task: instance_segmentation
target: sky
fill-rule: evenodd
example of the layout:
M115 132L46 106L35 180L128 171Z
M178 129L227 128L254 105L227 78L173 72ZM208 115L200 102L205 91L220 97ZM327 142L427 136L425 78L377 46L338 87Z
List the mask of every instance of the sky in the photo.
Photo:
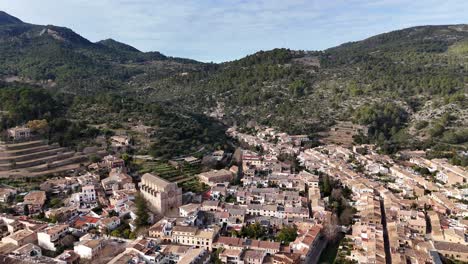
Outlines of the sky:
M91 41L97 41L109 38L129 44L143 51L158 51L169 56L189 58L207 62L220 62L234 60L259 51L277 48L287 48L299 50L323 50L346 42L360 40L378 34L412 26L468 23L468 0L376 0L372 1L354 0L165 0L0 0L0 9L29 23L45 25L49 24L68 27Z

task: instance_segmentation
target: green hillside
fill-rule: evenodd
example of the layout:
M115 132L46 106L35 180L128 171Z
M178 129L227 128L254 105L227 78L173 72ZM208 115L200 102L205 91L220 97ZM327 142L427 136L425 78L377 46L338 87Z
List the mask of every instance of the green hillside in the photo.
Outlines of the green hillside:
M0 77L6 86L34 85L48 90L55 96L65 96L72 102L65 106L64 117L76 120L82 120L91 124L121 122L133 115L144 117L149 123L158 113L145 113L149 104L165 109L166 116L174 116L181 120L190 116L190 127L204 127L217 122L203 115L215 111L224 113L223 123L245 125L250 121L277 127L289 133L304 133L314 136L340 120L349 120L370 126L370 138L358 138L360 142L376 142L390 152L402 147L423 148L431 146L441 152L467 147L468 107L467 101L468 59L466 52L468 25L422 26L385 33L361 41L348 43L323 51L296 51L285 49L261 51L238 60L219 64L202 63L188 59L172 58L157 52L142 52L128 45L109 39L92 43L69 29L50 25L46 26L28 24L5 13L0 13ZM89 109L112 108L118 103L108 101L102 94L132 103L109 113L102 110L96 118L85 112ZM186 126L175 128L169 123L162 121L157 126L184 131ZM196 130L181 137L189 139L196 134Z

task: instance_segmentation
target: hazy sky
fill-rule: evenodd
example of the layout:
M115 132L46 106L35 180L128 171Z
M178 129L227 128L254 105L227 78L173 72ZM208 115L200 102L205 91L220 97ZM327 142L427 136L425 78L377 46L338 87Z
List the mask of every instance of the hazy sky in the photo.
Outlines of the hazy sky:
M237 59L260 50L266 50L279 47L308 50L322 50L349 41L359 40L380 33L411 26L433 24L449 24L468 23L468 0L378 0L372 1L354 0L195 0L68 0L0 0L0 9L27 22L37 24L51 24L68 27L92 41L110 38L129 44L143 51L159 51L170 56L185 57L205 61L213 61L217 62Z

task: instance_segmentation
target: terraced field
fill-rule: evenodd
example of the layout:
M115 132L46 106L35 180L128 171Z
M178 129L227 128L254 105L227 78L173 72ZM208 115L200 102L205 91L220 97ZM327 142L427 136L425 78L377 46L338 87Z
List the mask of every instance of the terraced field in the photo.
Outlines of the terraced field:
M141 174L148 172L153 173L171 182L175 182L180 183L191 179L197 174L201 172L201 167L198 165L186 165L179 169L175 168L169 164L164 162L152 161L154 162L145 162L143 165L143 169L139 170Z
M165 162L161 161L146 161L139 164L142 169L139 170L140 174L149 173L153 173L171 182L176 182L183 190L185 192L203 193L210 189L206 184L200 182L196 176L198 174L202 171L201 165L191 165L187 164L181 168L177 169Z
M48 145L44 141L36 140L37 141L32 141L10 144L0 142L0 178L34 177L61 173L66 171L79 169L82 165L88 161L87 156L81 153L74 152L61 147L57 144Z

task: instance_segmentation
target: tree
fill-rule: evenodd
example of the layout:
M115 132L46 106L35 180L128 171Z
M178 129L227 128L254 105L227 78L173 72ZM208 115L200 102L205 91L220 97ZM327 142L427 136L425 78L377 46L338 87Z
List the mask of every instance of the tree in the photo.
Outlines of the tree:
M129 238L131 233L130 229L125 229L122 234L122 237L128 239Z
M230 194L225 198L225 202L228 203L235 203L236 201L236 197L234 195Z
M243 237L247 237L253 239L258 239L265 236L267 234L267 230L258 222L254 222L256 223L248 225L242 227L241 232L241 236Z
M216 251L212 252L211 257L211 262L215 264L220 264L224 263L219 259L219 254L224 250L221 246L220 248L216 249Z
M121 157L123 161L124 161L126 166L129 166L129 164L131 161L132 157L127 153L123 153Z
M117 229L113 230L110 234L111 236L116 237L120 237L121 235L120 231Z
M349 225L353 222L352 221L354 214L354 209L351 207L346 207L341 213L339 217L339 221L341 225Z
M326 175L322 177L321 187L322 191L324 197L328 197L331 193L332 189L329 177L330 176Z
M294 241L297 237L297 227L293 225L289 226L286 226L281 229L278 233L276 237L276 241L280 242L286 245L290 244L289 243Z
M50 207L55 208L61 207L63 205L63 201L61 199L57 198L52 198L54 199L51 199L50 203Z
M289 87L290 92L296 97L301 97L305 95L305 88L306 84L305 81L301 80L296 80L290 84Z
M26 203L23 208L24 208L24 215L28 216L30 214L29 207Z
M36 132L42 135L43 135L47 134L49 127L47 120L43 119L39 120L32 120L27 122L26 126L32 130L34 132Z
M325 237L328 241L333 241L337 238L339 230L337 225L338 221L336 215L334 214L332 214L328 220L327 218L323 225L323 233Z
M340 201L343 197L342 193L341 188L334 188L331 193L331 198L335 201Z
M57 216L54 215L50 217L49 220L51 223L57 223L58 221Z
M138 194L135 199L135 204L137 209L136 216L135 225L136 223L137 228L148 226L149 217L148 210L147 202L141 194Z

